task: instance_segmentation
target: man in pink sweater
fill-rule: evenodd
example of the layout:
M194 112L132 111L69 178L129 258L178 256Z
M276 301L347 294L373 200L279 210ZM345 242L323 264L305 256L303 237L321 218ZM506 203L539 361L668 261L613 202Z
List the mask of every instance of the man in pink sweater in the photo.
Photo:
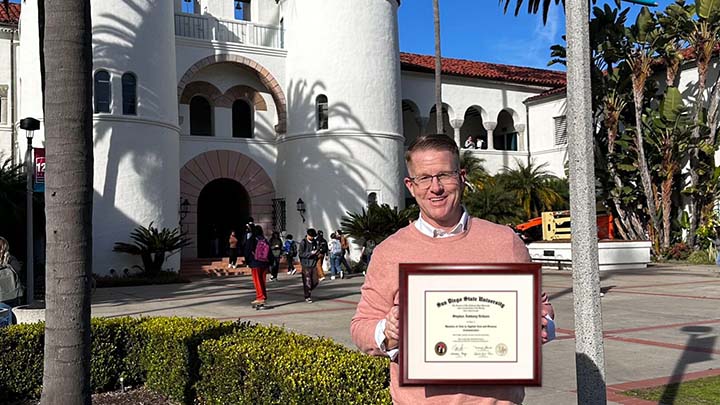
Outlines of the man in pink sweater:
M362 295L351 324L352 339L361 350L371 355L391 357L391 395L395 404L507 404L522 403L525 389L521 386L437 385L399 387L399 368L397 362L399 331L399 296L399 263L458 263L529 262L530 258L525 245L510 228L475 218L470 218L461 203L466 173L459 166L459 149L452 139L444 135L419 136L410 146L406 154L409 177L404 178L405 185L416 200L420 209L420 218L412 224L400 230L376 247L361 291ZM541 337L545 343L548 339L548 323L553 328L554 311L543 293Z

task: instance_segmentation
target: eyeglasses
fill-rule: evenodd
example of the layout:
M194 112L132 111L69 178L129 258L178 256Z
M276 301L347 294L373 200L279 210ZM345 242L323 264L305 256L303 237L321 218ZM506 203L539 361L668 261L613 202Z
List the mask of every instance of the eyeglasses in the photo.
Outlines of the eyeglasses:
M459 183L459 176L458 178L459 171L455 170L456 171L441 172L435 175L425 175L413 177L408 177L416 186L422 189L427 189L431 186L433 178L436 178L440 184L445 185L451 185Z

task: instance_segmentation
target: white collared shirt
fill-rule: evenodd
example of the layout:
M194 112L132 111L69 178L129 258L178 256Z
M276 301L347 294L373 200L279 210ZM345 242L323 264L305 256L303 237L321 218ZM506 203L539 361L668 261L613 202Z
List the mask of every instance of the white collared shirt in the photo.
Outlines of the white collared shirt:
M449 231L445 231L434 227L424 220L421 212L418 219L414 224L417 230L427 236L434 238L443 238L457 235L466 231L467 229L469 218L469 214L463 205L463 212L459 221L458 224Z

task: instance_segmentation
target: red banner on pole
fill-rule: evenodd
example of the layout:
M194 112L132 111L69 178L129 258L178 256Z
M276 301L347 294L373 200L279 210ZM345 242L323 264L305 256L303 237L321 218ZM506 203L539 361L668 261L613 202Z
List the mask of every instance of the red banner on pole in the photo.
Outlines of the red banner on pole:
M44 192L45 174L46 163L45 156L45 148L37 148L33 150L34 152L34 175L35 179L34 186L34 192Z

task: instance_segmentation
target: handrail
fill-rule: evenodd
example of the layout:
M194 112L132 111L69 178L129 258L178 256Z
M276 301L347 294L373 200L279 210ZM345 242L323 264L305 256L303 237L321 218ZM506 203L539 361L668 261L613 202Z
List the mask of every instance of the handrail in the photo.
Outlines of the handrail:
M280 27L265 24L261 24L245 21L219 19L208 15L199 15L184 13L175 13L175 32L177 36L186 37L209 41L215 41L236 43L284 49L284 34Z

